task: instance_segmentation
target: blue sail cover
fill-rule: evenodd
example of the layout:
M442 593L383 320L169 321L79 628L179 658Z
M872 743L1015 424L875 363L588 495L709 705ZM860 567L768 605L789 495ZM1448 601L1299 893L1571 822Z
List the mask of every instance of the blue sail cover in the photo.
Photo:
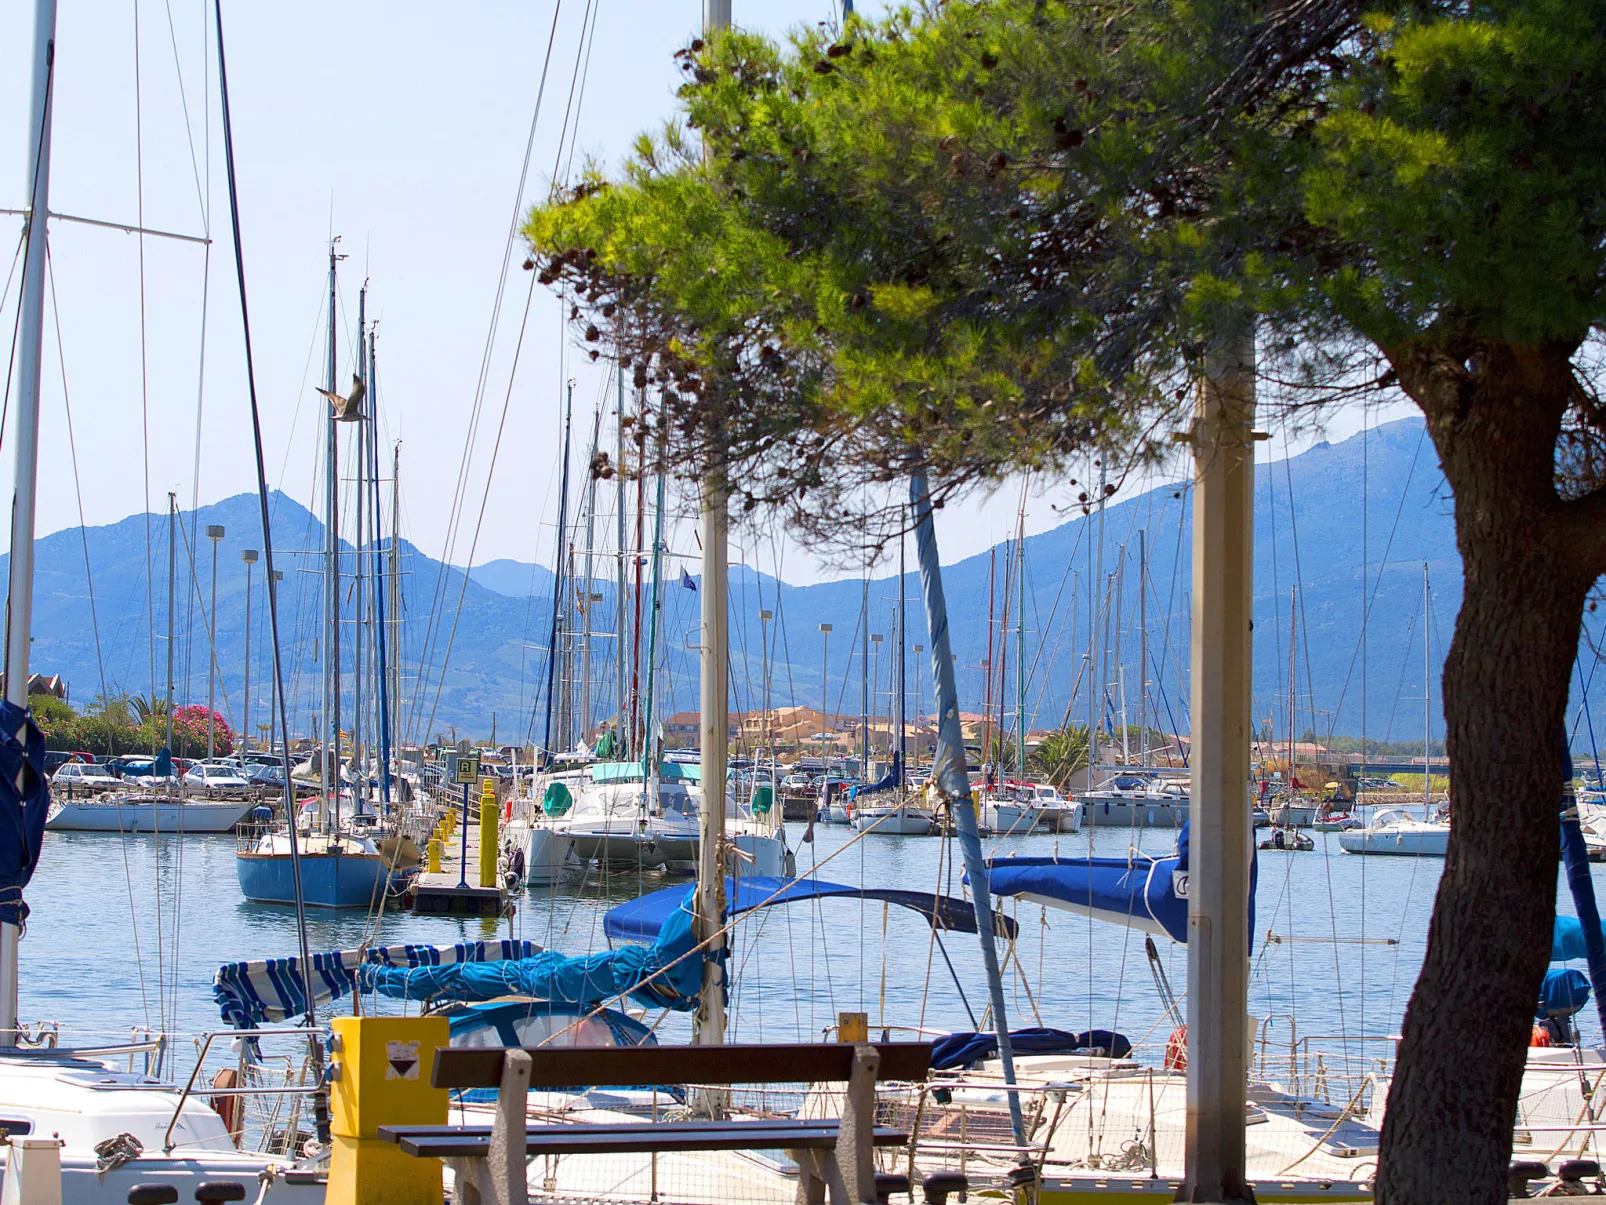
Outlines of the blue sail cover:
M850 788L848 797L850 801L860 796L897 789L902 785L903 776L900 752L894 752L890 769L883 778L872 784L867 785L859 784Z
M1017 896L1186 943L1188 927L1187 879L1188 875L1189 822L1185 821L1178 839L1177 854L1161 859L1136 854L1126 858L998 858L988 862L989 887L993 895ZM1254 895L1258 874L1258 859L1251 861L1249 927L1254 928Z
M30 910L21 895L36 867L50 803L48 781L44 772L45 740L28 711L9 702L0 702L0 808L6 819L0 826L0 922L22 927Z
M1557 914L1554 925L1550 961L1568 961L1587 958L1588 954L1584 927L1578 917Z
M330 951L312 955L314 1002L323 1004L353 992L359 968L365 966L403 969L445 966L529 957L541 949L534 942L506 939L459 944L447 947L407 944L362 950ZM247 1029L304 1015L307 1011L298 956L224 964L214 975L214 997L224 1021L234 1028Z
M698 944L693 927L692 888L674 888L680 898L668 914L651 945L625 947L588 956L568 957L552 951L513 960L433 966L401 967L371 964L358 967L359 988L395 998L426 1001L442 997L465 1001L486 1000L509 994L523 994L561 1003L592 1005L627 995L644 1006L690 1012L697 1007L703 958L692 954Z
M1108 1030L1097 1029L1075 1033L1051 1028L1028 1028L1012 1031L1010 1037L1012 1048L1016 1054L1100 1054L1113 1058L1126 1058L1133 1047L1125 1035ZM991 1033L960 1032L947 1035L933 1043L931 1065L933 1070L963 1069L997 1055L998 1037Z
M938 929L975 933L977 925L974 907L965 900L920 891L855 887L810 879L787 879L769 876L726 878L727 918L753 909L827 898L857 898L885 902L919 912ZM650 942L658 939L665 921L680 910L690 911L695 888L676 886L656 891L615 907L604 918L604 933L611 939ZM1017 925L1010 917L994 915L995 930L999 936L1014 938Z

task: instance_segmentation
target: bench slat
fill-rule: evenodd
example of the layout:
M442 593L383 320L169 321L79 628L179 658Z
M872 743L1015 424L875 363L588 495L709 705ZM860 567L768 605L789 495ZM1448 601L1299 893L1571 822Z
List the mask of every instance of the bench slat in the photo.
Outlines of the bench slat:
M840 1125L837 1119L749 1119L720 1121L700 1120L668 1122L631 1122L627 1123L557 1122L532 1121L527 1128L531 1132L544 1132L550 1129L559 1129L566 1134L603 1134L672 1133L695 1130L702 1132L719 1129L756 1130L760 1128L791 1129L807 1128L836 1131ZM492 1131L491 1125L403 1125L378 1127L378 1136L383 1140L398 1142L403 1138L452 1137L488 1138Z
M851 1071L854 1045L846 1043L742 1044L719 1046L547 1047L529 1049L533 1063L531 1089L686 1083L717 1085L802 1082L846 1082ZM435 1088L479 1089L499 1087L504 1051L500 1048L443 1048L436 1051L431 1080ZM880 1058L877 1080L918 1081L930 1072L930 1043L876 1043Z
M749 1131L722 1125L699 1131L666 1134L661 1127L647 1127L645 1133L569 1135L562 1131L576 1127L554 1126L528 1132L526 1147L527 1155L564 1155L642 1153L680 1153L727 1150L780 1149L833 1149L837 1143L837 1132L815 1126L778 1128L766 1125L750 1127ZM485 1158L490 1148L490 1136L401 1136L398 1145L408 1155L430 1158ZM872 1134L876 1146L902 1146L908 1142L908 1133L879 1127Z

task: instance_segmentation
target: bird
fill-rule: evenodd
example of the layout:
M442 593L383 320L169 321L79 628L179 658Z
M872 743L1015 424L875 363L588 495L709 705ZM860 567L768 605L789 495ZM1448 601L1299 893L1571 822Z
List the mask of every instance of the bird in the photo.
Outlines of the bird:
M345 422L360 421L364 416L360 407L365 394L365 386L360 377L353 375L351 391L344 397L331 390L320 388L316 390L329 401L333 408L333 417L336 421Z

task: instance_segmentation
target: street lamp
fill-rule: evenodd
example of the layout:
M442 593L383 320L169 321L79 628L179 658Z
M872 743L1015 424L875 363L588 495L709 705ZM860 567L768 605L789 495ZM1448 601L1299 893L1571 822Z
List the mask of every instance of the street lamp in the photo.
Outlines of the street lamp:
M208 700L208 758L215 756L215 683L217 662L216 653L217 614L216 609L217 555L218 544L225 534L225 528L220 525L209 525L206 530L207 537L212 543L211 588L209 639L210 646Z
M818 628L822 635L822 705L821 709L822 721L821 741L822 755L828 728L828 642L829 636L833 630L833 625L828 623L820 623Z
M278 715L279 700L278 695L278 679L276 659L269 663L274 667L270 672L270 723L265 726L269 731L266 748L273 753L273 744L271 738L272 723ZM270 596L270 604L276 598L278 586L284 579L284 572L280 570L273 570L269 584ZM288 773L289 738L288 727L284 734L284 746L280 751L284 758L284 763Z
M241 728L242 754L247 744L250 727L250 682L251 660L252 570L259 557L257 549L244 549L241 555L247 569L247 584L245 642L245 658L242 723Z

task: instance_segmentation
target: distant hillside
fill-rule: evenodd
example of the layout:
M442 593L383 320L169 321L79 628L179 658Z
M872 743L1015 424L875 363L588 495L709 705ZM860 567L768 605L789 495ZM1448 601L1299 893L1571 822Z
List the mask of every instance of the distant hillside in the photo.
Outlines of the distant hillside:
M1256 470L1255 684L1256 717L1274 716L1278 733L1287 725L1291 591L1300 582L1296 677L1300 728L1360 732L1363 692L1368 734L1414 740L1422 728L1421 565L1428 563L1432 586L1434 665L1442 659L1460 598L1461 580L1445 486L1420 420L1405 420ZM1091 578L1104 573L1093 594L1110 604L1098 627L1109 707L1137 722L1140 636L1139 538L1148 560L1147 618L1151 725L1186 731L1191 492L1185 483L1158 488L1106 507L1100 566L1096 518L1078 518L1026 541L1025 637L1028 721L1034 727L1060 724L1086 663ZM505 559L474 568L468 579L403 542L404 691L411 735L489 733L494 716L502 738L539 730L553 577L545 568ZM106 689L139 694L162 689L166 659L167 519L161 514L148 516L135 515L108 527L58 532L38 541L34 668L64 674L81 704ZM758 705L764 609L770 610L772 702L820 705L822 652L828 656L830 711L856 712L860 705L859 624L864 587L854 580L797 587L733 566L731 588L732 706ZM243 687L246 575L239 552L261 544L255 497L244 494L181 516L176 672L180 699L205 702L207 663L201 604L210 587L209 523L228 531L218 549L220 703L238 720ZM272 518L283 580L280 625L295 726L308 726L321 680L321 524L295 500L275 494ZM980 711L985 694L989 553L944 568L964 709ZM656 691L665 711L696 707L698 594L680 581L681 560L670 560L660 589L662 674ZM593 612L593 710L599 716L613 709L617 690L614 587L609 579ZM268 718L265 600L260 562L254 572L252 727ZM870 631L891 639L896 577L869 583ZM885 642L870 657L880 687L871 708L886 711L894 650ZM910 643L928 644L917 576L907 577ZM930 710L930 667L910 654L909 687ZM1368 630L1364 692L1359 657L1363 594L1377 587ZM1004 658L1013 717L1018 642L1012 618ZM440 665L448 640L453 650L444 684L432 667L420 692L417 664ZM1084 676L1070 717L1085 721L1089 700ZM999 548L995 608L1001 610L1004 549ZM192 532L199 535L193 579L185 551ZM84 568L86 542L95 585L93 613ZM819 624L834 627L825 647Z

